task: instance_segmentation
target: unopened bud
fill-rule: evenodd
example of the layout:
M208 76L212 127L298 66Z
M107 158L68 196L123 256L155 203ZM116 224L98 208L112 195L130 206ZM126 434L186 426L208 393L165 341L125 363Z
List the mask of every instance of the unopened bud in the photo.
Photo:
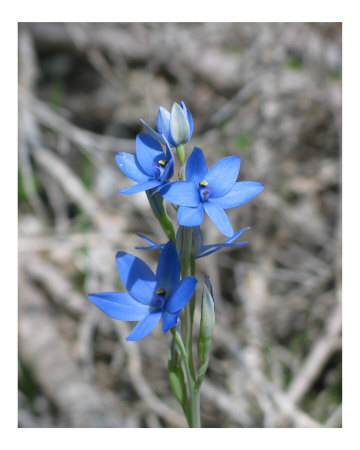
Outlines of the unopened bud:
M171 112L170 117L170 131L173 142L177 146L184 144L189 140L190 134L190 127L187 115L181 106L174 102Z
M200 328L198 340L197 345L199 361L202 366L206 362L208 358L208 354L210 347L211 343L211 339L213 332L215 324L215 309L213 293L212 292L212 287L208 275L205 279L202 297L201 314Z

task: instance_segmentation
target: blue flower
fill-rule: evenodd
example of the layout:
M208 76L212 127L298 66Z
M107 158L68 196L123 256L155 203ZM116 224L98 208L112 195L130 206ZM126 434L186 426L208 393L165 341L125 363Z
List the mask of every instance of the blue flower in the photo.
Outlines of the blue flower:
M226 236L232 236L234 232L231 224L224 210L236 207L252 199L262 191L264 186L260 183L252 181L236 181L239 173L241 159L237 156L228 156L218 161L208 170L203 152L200 148L195 147L186 164L186 181L178 181L166 184L160 189L159 193L170 202L179 206L177 212L177 220L179 225L186 226L196 226L202 224L204 217L204 210L219 230Z
M138 183L117 192L127 194L131 194L161 186L173 176L174 170L174 166L173 157L169 146L166 142L166 152L165 154L159 142L150 136L144 133L139 133L136 138L136 155L124 152L117 153L115 157L120 170L126 175Z
M162 143L165 143L164 136L171 146L178 146L187 143L191 137L193 132L193 121L191 113L186 107L184 102L182 101L179 107L178 103L174 103L171 112L161 106L159 108L159 112L156 121L158 132L154 130L144 121L140 119L141 122L150 134L157 140Z
M201 230L199 226L193 227L193 241L196 248L196 258L201 258L209 255L223 248L242 246L246 245L248 241L232 242L236 239L244 232L251 227L246 227L240 230L226 240L222 243L217 244L203 245L203 238ZM137 246L134 248L143 250L154 249L158 249L162 250L166 244L158 244L140 233L135 233L140 237L150 244L149 246Z
M115 319L127 321L139 321L125 340L132 341L141 339L151 332L162 318L162 330L166 332L177 323L178 317L182 309L189 301L195 289L197 282L196 276L189 276L180 280L180 263L174 243L170 240L162 250L157 269L156 276L142 260L129 253L117 252L116 261L119 275L128 292L108 292L89 294L89 299L106 314Z

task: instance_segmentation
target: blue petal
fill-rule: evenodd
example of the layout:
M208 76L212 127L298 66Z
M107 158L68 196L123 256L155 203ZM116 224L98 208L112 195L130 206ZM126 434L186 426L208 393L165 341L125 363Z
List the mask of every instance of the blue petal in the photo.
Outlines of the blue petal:
M231 244L235 239L236 239L244 232L250 229L250 227L244 227L244 228L235 233L221 244L216 244L206 245L201 247L201 253L215 247L218 249L223 248L221 247L226 247L238 245L245 245L247 241L239 242L241 243ZM206 255L201 255L204 256Z
M158 283L158 287L163 288L168 294L172 291L173 287L177 284L180 278L180 265L178 256L177 251L175 245L171 239L165 246L161 253L159 261L157 268L156 276Z
M148 190L160 185L160 181L159 181L155 179L151 179L151 180L136 184L127 188L116 191L119 193L126 194L133 194Z
M219 206L215 203L210 200L204 203L204 207L206 212L215 225L224 235L229 236L234 234L232 226L224 210Z
M162 175L160 179L160 181L162 184L168 180L171 179L174 173L174 166L173 159L170 159L167 163L164 170Z
M204 246L201 253L197 256L197 258L201 258L209 255L223 248L232 247L243 246L247 244L247 241L243 241L241 242L233 243L225 244L227 243L215 245ZM209 249L212 248L211 250ZM208 250L210 251L205 251Z
M131 254L123 252L118 252L116 255L116 262L119 275L124 285L131 295L133 297L140 302L149 305L151 304L153 293L156 286L156 277L148 266L142 260Z
M203 209L203 203L201 203L196 207L179 206L177 213L177 220L179 225L188 226L196 226L200 225L203 221L204 217Z
M261 183L250 181L239 181L241 182L236 182L232 189L223 197L215 199L211 198L211 202L215 203L224 209L234 208L254 198L262 191L264 187Z
M171 183L166 184L160 191L161 195L170 202L177 205L188 206L194 207L199 205L200 201L200 196L195 184L190 181L176 181Z
M168 160L172 160L172 163L174 160L173 153L172 151L169 143L165 137L166 136L162 136L162 138L165 144L166 148L166 159Z
M188 141L190 139L193 133L193 119L191 113L187 108L184 102L182 100L180 104L180 105L184 111L186 113L190 128L190 133Z
M146 316L134 327L126 339L128 341L135 341L141 339L147 335L155 328L159 321L161 317L162 313L160 309L157 309Z
M137 249L144 249L142 250L151 249L163 249L165 245L166 244L158 244L145 236L139 233L134 233L136 234L150 244L151 245L146 247L138 246L134 247Z
M159 112L156 121L157 128L160 134L160 135L164 135L166 139L169 143L170 145L174 146L175 144L172 139L170 131L170 112L163 107L159 105Z
M228 193L234 185L238 176L240 168L240 164L241 160L239 156L228 156L218 161L210 168L208 172L204 178L208 183L208 184L211 189L211 193L210 194L211 198L216 198L221 197Z
M186 166L186 180L194 182L197 187L202 180L203 180L208 171L205 158L203 153L201 149L195 146L192 152L188 159Z
M234 235L227 239L224 243L226 243L227 244L232 242L244 232L250 229L250 227L244 227L244 228L235 233Z
M153 138L157 140L160 143L165 144L165 141L162 136L150 127L143 119L139 119L142 124Z
M165 333L166 332L173 326L176 325L178 318L179 315L181 311L179 311L175 313L171 313L164 311L162 314L162 318L163 322L162 325L162 329Z
M161 182L162 184L166 181L172 178L174 174L174 158L171 149L170 145L164 136L163 138L166 147L165 158L167 162L165 169L161 178Z
M102 293L88 294L89 300L104 312L111 317L115 319L127 321L137 321L142 319L151 312L151 306L141 303L137 301L127 293L121 292L104 292Z
M181 280L171 293L165 305L165 309L167 312L174 313L180 311L187 304L191 297L195 289L197 283L197 279L193 276L189 276Z
M118 166L123 173L135 181L140 182L144 182L149 180L149 176L144 172L139 163L135 155L129 153L123 152L115 154L115 158Z
M154 164L158 159L165 158L162 147L159 142L152 137L144 133L139 133L136 138L136 155L139 162L142 168L148 175L152 177L156 177L157 170Z

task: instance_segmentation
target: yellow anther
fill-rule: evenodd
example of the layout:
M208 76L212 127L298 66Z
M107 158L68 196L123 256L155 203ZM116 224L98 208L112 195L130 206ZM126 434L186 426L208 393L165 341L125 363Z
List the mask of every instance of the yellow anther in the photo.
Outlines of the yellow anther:
M165 292L166 291L162 288L158 288L156 291L157 294L164 294Z
M207 186L208 184L209 183L205 180L202 180L202 182L201 180L199 184L202 186Z
M167 165L166 164L166 161L164 160L159 160L158 163L163 166Z

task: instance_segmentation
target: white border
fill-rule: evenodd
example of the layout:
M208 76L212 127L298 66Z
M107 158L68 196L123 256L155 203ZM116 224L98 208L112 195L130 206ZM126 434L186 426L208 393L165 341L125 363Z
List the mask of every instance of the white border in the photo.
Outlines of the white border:
M63 449L65 445L74 448L98 449L107 447L138 448L159 448L183 449L189 442L193 448L217 448L227 445L240 448L292 449L317 448L336 449L347 448L345 438L357 443L359 387L359 298L358 287L359 269L354 259L359 253L359 222L357 194L359 190L357 185L359 162L359 82L360 78L358 58L359 29L358 18L353 1L304 1L300 2L270 1L245 2L221 1L215 10L205 1L196 6L193 0L130 2L130 7L120 0L95 2L63 0L59 3L40 1L6 3L1 27L2 61L1 79L2 95L1 121L3 134L1 190L2 198L2 244L1 273L4 286L1 333L1 413L0 423L3 442L9 442L13 448ZM345 366L344 399L344 429L329 430L285 429L150 430L112 429L17 429L17 312L16 308L17 276L17 210L16 187L17 161L15 150L17 146L17 25L19 21L211 21L278 22L329 21L344 22L344 148L343 155L344 263L344 354ZM12 272L12 279L8 278L9 266ZM13 244L9 246L9 238Z

